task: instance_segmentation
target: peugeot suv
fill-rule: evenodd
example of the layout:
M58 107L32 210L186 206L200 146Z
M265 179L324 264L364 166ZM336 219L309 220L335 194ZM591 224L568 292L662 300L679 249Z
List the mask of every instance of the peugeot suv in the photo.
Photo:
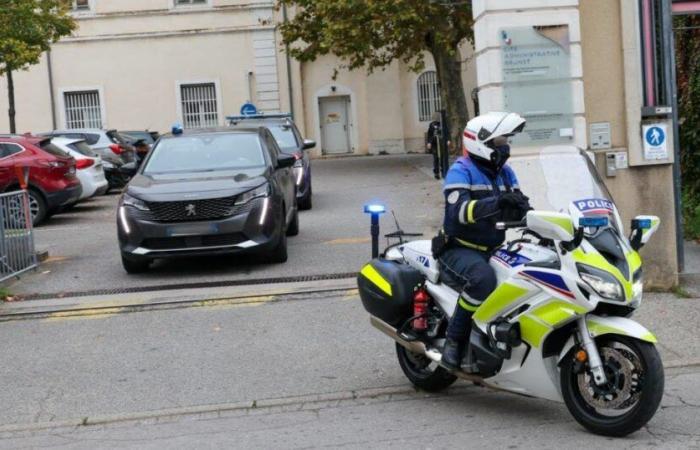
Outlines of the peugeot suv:
M124 269L129 273L144 272L154 259L198 255L259 253L272 262L285 262L287 258L287 236L299 234L295 184L291 171L296 158L281 152L271 132L265 128L233 129L189 130L161 137L139 168L133 162L134 175L119 202L117 218L118 236Z

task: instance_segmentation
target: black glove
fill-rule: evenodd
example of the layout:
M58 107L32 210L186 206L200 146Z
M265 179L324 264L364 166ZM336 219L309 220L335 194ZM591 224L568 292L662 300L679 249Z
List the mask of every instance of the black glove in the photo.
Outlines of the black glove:
M532 209L529 203L529 198L520 191L515 191L513 192L508 192L499 197L498 204L501 211L501 220L509 222L521 221L524 218L528 211Z

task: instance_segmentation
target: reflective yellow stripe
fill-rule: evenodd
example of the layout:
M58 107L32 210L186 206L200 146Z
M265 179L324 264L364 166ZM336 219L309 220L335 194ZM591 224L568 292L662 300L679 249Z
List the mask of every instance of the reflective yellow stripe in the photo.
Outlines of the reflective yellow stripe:
M489 251L489 248L485 246L482 246L470 243L470 242L462 240L458 238L454 239L461 245L465 247L474 249L486 252L487 251Z
M467 209L467 223L471 224L475 223L474 214L474 210L477 200L473 200L469 202Z
M545 323L551 326L556 326L578 314L584 314L587 309L571 303L559 301L554 301L541 306L540 306L533 310L531 314Z
M459 306L466 310L471 312L475 312L478 308L478 306L474 306L468 303L462 298L460 296L459 302Z
M361 274L373 283L389 296L392 296L392 287L374 267L368 264L361 270Z
M551 330L549 327L528 316L521 316L518 320L521 326L521 335L523 340L536 348L539 348L542 342L544 336L548 334Z

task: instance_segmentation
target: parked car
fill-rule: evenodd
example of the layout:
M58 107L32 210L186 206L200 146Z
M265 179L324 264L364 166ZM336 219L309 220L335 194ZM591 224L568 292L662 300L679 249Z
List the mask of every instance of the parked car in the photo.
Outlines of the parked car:
M76 139L83 139L94 151L100 155L103 161L103 167L109 184L109 188L121 188L127 184L128 180L119 169L124 163L132 162L136 160L136 153L134 148L122 134L116 130L88 129L71 129L67 130L57 130L41 134L44 136L59 137L64 137Z
M81 200L95 196L105 194L109 187L103 169L101 157L90 148L84 140L58 137L52 138L51 142L70 155L76 160L76 164L77 176L80 181L82 188Z
M82 191L81 185L76 175L76 162L72 157L53 144L50 139L33 136L6 135L0 137L0 191L5 192L19 189L20 185L16 174L15 167L29 167L28 189L30 211L34 225L39 224L49 216L63 208L71 206L79 201Z
M135 130L129 131L120 131L121 134L125 136L129 141L129 137L134 140L142 139L148 144L152 146L159 139L160 135L158 132L146 130L139 131Z
M127 166L136 171L119 203L117 223L123 265L128 274L146 271L153 259L192 255L242 253L260 253L271 261L284 263L287 259L287 236L298 235L299 227L294 181L291 170L295 157L281 152L271 132L265 128L196 130L161 137L139 169L134 162Z
M262 126L266 127L271 131L283 153L294 156L296 160L293 170L297 189L297 197L299 208L303 210L308 210L312 208L312 188L311 165L309 154L305 150L313 149L316 145L315 141L303 139L298 129L288 114L276 114L272 115L238 116L228 117L229 125L235 128L242 127L257 127Z

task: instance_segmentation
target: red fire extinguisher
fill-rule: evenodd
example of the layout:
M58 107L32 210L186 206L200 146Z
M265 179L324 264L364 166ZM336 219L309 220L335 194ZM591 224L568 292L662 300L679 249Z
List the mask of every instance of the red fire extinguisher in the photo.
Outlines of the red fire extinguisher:
M414 292L413 303L414 307L413 316L422 316L413 320L412 326L415 331L426 331L428 328L428 319L427 317L429 301L430 297L426 290L421 287Z

